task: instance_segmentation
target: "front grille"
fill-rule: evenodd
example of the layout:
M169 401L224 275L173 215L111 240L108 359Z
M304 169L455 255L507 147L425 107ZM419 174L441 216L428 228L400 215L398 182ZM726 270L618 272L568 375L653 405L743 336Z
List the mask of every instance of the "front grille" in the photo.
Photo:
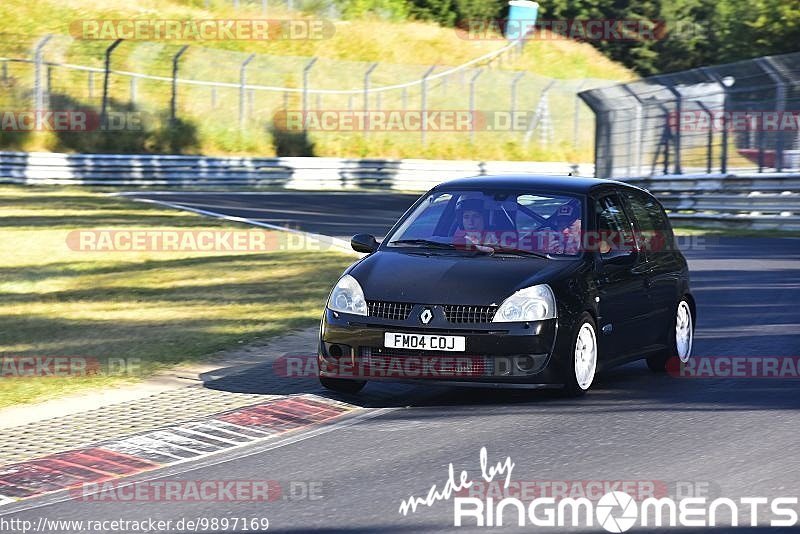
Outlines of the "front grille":
M381 377L410 378L437 378L441 379L463 377L473 377L492 376L494 369L493 360L485 356L469 356L462 353L449 353L374 347L361 347L356 365L363 375Z
M451 323L488 323L492 321L498 308L497 306L483 306L461 305L444 305L443 308L447 320Z
M407 319L413 307L413 304L407 303L386 302L378 301L367 301L369 315L373 317L395 320L403 320Z

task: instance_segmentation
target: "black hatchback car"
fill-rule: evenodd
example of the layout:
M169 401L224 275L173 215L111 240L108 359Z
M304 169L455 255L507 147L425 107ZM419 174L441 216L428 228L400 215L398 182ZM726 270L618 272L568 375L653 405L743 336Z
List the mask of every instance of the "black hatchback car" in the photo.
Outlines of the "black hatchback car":
M685 258L676 246L670 223L660 203L646 191L618 182L590 178L524 176L469 177L440 184L421 197L399 220L380 244L371 235L357 234L350 243L356 251L369 253L346 270L331 292L321 324L318 361L321 384L332 390L355 393L369 380L426 380L465 385L532 387L563 387L568 394L580 395L589 389L598 371L644 357L652 370L662 372L671 357L686 363L691 354L696 312Z

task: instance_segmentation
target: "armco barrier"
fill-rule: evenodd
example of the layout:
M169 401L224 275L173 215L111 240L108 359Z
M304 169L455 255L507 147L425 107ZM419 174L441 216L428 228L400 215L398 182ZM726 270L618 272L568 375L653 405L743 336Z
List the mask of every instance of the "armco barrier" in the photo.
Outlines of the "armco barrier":
M188 186L207 187L246 186L310 190L339 190L378 189L402 191L423 191L444 180L478 175L522 173L593 176L593 165L542 162L357 159L298 157L260 158L225 158L194 156L148 155L109 155L0 152L0 182L36 185L41 184L131 186ZM800 230L800 174L755 173L751 175L695 175L687 174L625 179L630 183L649 190L659 197L673 219L685 224L731 228Z
M36 185L53 184L133 186L257 186L297 189L343 189L376 188L415 191L426 190L443 180L476 175L526 173L564 175L571 173L590 177L594 171L593 165L541 162L514 162L504 161L486 162L454 160L427 160L353 159L310 157L248 158L224 158L192 156L58 154L54 153L0 153L0 182Z
M686 225L735 229L775 229L800 231L800 174L754 173L747 175L671 175L624 180L629 183L646 189L658 197L674 221Z

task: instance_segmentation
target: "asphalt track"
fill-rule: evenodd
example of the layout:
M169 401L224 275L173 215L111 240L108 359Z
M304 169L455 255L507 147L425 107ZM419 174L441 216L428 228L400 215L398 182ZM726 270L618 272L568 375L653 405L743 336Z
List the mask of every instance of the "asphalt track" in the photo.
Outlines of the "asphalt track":
M698 495L730 497L798 497L800 486L800 380L788 378L696 379L651 374L641 361L611 371L599 377L592 391L582 399L564 399L547 392L474 390L443 387L369 384L361 397L340 397L373 410L376 416L333 427L324 433L213 465L185 464L186 472L164 476L196 480L264 478L287 481L321 481L323 499L272 502L130 503L61 502L29 501L35 508L13 514L24 519L160 519L242 517L269 517L271 532L406 532L437 531L453 528L453 504L446 500L404 516L398 513L400 502L412 495L424 497L433 483L441 488L447 479L448 464L468 471L471 479L480 478L479 450L486 446L490 464L510 456L515 465L511 479L519 481L649 481L675 495L679 488L694 488ZM800 239L709 238L685 243L699 315L693 356L800 356ZM414 198L383 194L290 193L241 195L217 193L156 195L145 193L138 196L339 236L365 231L381 235ZM321 393L321 389L312 381L298 382L297 390ZM208 385L235 390L244 386L231 381ZM259 391L257 372L244 387ZM527 526L524 531L564 531L570 528L546 529ZM761 509L760 522L772 516ZM487 531L483 528L460 528L464 531ZM521 530L506 526L495 531Z
M371 233L378 236L384 235L404 211L417 199L419 195L368 193L330 193L322 192L226 193L222 192L204 193L185 192L177 193L136 193L125 194L130 198L170 203L192 209L214 212L225 216L246 218L260 223L348 239L356 233Z

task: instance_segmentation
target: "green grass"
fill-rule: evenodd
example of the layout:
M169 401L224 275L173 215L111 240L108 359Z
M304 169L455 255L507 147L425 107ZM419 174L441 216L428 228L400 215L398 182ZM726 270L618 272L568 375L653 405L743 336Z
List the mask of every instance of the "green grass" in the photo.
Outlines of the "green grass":
M336 22L336 31L331 39L299 40L193 42L181 61L181 76L239 83L239 65L249 53L270 55L257 58L248 69L248 83L296 87L302 84L302 68L311 56L322 58L310 74L310 87L360 89L364 71L371 61L382 64L373 74L372 87L419 79L427 65L454 66L502 47L504 40L466 40L453 29L416 21L388 21L368 18ZM582 78L620 81L633 79L631 71L608 59L590 45L564 40L539 40L528 43L520 59L487 69L477 87L477 110L500 110L509 108L510 81L517 72L528 73L518 86L518 109L532 111L548 78L565 80L564 91L553 89L550 106L555 126L554 142L547 146L522 143L523 132L481 132L473 139L466 133L430 133L427 146L422 146L419 132L374 134L367 139L358 133L312 132L313 155L345 157L418 157L451 159L590 160L593 151L590 111L584 107L578 142L572 146L574 97L567 97ZM238 89L218 88L215 107L208 87L178 86L178 113L185 122L180 132L173 132L164 115L170 104L170 86L167 82L139 80L133 104L129 79L113 75L110 81L111 109L133 109L146 112L147 131L129 135L70 134L58 136L50 132L0 135L0 148L74 152L170 152L278 156L270 125L273 114L283 106L283 93L257 93L252 104L255 111L242 132L238 128ZM81 19L161 19L264 18L259 7L224 8L222 4L206 10L201 3L159 0L91 2L87 0L8 0L0 4L6 35L0 34L0 55L30 57L32 47L40 36L50 32L56 36L46 49L45 58L100 67L108 41L71 40L70 24ZM114 51L113 68L169 76L172 56L184 42L125 42ZM52 76L54 93L69 96L53 100L60 110L86 106L99 109L102 78L96 75L94 94L89 98L87 73L55 68ZM10 92L0 94L0 105L13 109L28 109L33 77L30 65L10 64ZM437 82L431 84L428 109L467 109L467 82L453 79L446 88ZM360 109L362 96L326 96L318 103L323 109ZM401 109L403 99L399 90L382 94L382 109ZM419 88L410 88L405 98L409 109L419 108ZM313 17L317 15L281 12L276 6L270 10L269 18ZM288 99L289 109L301 109L296 94ZM314 96L310 107L318 106Z
M317 323L330 287L353 258L339 252L277 251L262 253L200 252L83 252L70 249L66 240L70 231L77 229L228 229L243 228L182 212L162 209L78 189L6 187L0 187L0 203L4 206L0 220L0 249L4 251L0 267L0 356L85 356L103 361L109 358L141 359L141 376L50 377L46 378L0 378L0 407L50 398L72 392L139 379L177 364L200 361L219 350Z

